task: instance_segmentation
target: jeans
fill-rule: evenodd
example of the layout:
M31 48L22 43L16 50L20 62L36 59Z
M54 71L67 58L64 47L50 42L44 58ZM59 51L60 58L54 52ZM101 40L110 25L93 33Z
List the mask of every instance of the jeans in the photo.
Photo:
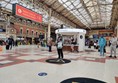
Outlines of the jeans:
M104 46L102 44L100 47L100 55L103 56L104 56Z
M49 46L49 52L52 52L52 46Z
M62 49L57 49L58 55L58 59L63 59L63 53Z
M114 51L114 56L116 56L116 46L111 46L110 53L112 57L112 55Z

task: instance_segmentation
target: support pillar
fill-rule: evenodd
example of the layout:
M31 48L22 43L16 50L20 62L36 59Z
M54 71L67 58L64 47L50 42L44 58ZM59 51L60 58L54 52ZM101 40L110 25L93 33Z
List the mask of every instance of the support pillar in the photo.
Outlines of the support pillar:
M46 41L47 37L47 30L45 26L45 30L44 35L45 36L44 38Z
M6 35L9 36L9 32L10 22L10 16L8 15L6 15L6 18L5 18L7 22L6 25Z
M51 21L51 15L52 11L53 10L49 9L49 13L48 22L48 35L47 35L49 40L51 33L51 24L50 19Z
M118 37L118 22L117 20L116 32L116 36Z

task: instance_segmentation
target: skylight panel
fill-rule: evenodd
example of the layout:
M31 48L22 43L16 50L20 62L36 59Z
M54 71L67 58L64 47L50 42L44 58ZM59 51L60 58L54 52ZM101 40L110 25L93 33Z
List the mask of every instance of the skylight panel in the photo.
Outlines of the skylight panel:
M80 2L80 0L75 0L77 1L73 2L74 6L77 6Z
M8 9L12 10L12 4L9 4L5 7Z
M18 3L18 0L10 0L12 1L9 3L15 4L13 3Z
M85 3L87 3L91 0L84 0Z
M65 3L67 6L71 5L71 2L69 1Z
M106 0L107 2L112 3L114 1L112 0Z
M85 5L87 6L93 6L93 4L91 0L90 2Z

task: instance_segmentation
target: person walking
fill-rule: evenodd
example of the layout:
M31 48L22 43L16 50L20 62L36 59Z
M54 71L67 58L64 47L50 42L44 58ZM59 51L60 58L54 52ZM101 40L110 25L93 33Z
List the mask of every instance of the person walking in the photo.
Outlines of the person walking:
M11 50L13 46L14 41L13 38L9 38L9 49Z
M75 41L74 43L74 38L72 38L71 41L71 51L74 52L74 45Z
M112 57L112 53L114 52L114 58L118 58L116 56L116 51L117 41L117 37L115 37L115 34L113 34L111 39L110 40L111 45L110 46L110 56L108 57Z
M9 38L7 38L6 43L6 50L9 50Z
M100 56L104 56L104 48L106 44L106 40L103 36L102 34L101 37L100 37L98 42L99 44Z

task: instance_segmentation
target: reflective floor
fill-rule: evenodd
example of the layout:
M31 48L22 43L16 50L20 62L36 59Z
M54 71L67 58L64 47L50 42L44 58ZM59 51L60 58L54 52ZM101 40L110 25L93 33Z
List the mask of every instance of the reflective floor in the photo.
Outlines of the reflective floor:
M1 53L0 51L0 83L59 83L67 79L77 77L83 77L95 79L103 81L107 83L118 83L118 48L117 51L117 58L111 58L107 57L111 54L109 53L110 48L108 46L107 48L107 52L105 55L105 57L99 55L98 51L92 47L91 49L86 47L86 51L77 53L78 52L73 52L73 53L65 51L64 54L64 58L72 61L70 63L62 64L57 64L47 63L46 60L49 59L56 58L58 57L56 49L54 46L52 52L48 52L48 48L43 48L39 47L39 48L35 45L31 45L33 46L23 46L13 47L13 49L11 50L7 50L6 52L5 48ZM71 82L74 83L79 83L77 82Z

